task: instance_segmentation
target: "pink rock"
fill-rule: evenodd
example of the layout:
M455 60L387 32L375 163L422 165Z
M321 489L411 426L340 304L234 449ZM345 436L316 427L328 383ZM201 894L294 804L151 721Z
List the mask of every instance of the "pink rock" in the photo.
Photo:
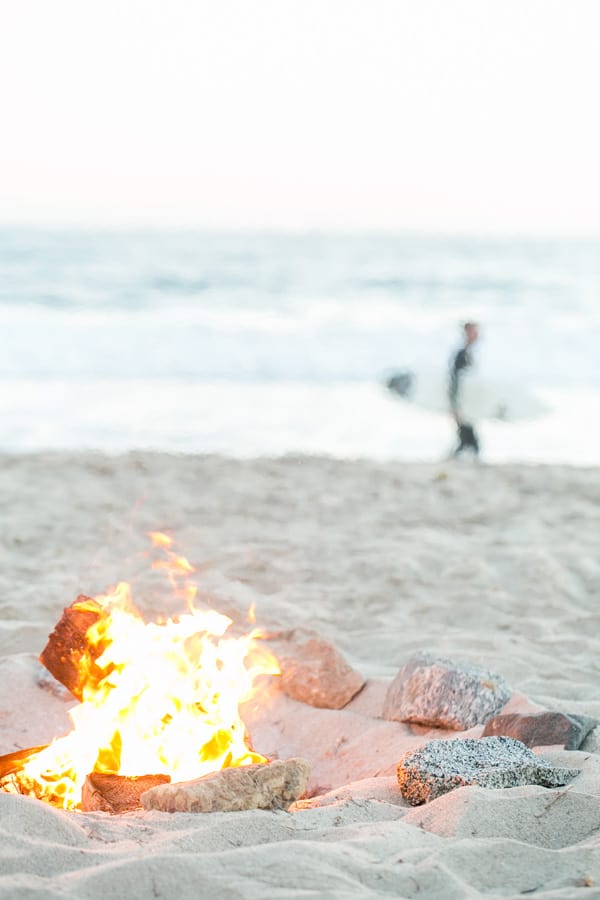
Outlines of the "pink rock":
M318 708L341 709L359 692L365 683L364 677L351 668L336 648L329 642L321 638L315 633L305 629L295 629L267 635L267 640L271 650L278 660L281 672L280 684L283 691L289 696L296 700Z

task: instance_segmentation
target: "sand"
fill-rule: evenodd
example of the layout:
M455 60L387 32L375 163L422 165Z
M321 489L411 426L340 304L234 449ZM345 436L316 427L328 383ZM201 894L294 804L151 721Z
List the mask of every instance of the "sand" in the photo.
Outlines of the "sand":
M30 798L0 794L0 897L165 898L411 897L428 898L515 897L530 893L543 898L600 897L600 738L593 732L580 752L544 749L545 758L583 771L567 788L459 789L423 807L409 808L398 793L392 771L401 753L440 733L378 719L386 684L413 651L422 648L499 671L515 690L511 709L546 707L600 717L600 553L600 470L571 468L343 462L312 458L246 461L140 453L114 458L91 454L3 457L0 463L0 754L42 743L68 730L68 699L40 685L37 657L60 613L80 592L96 594L122 579L131 581L138 604L147 615L177 612L162 574L148 570L148 530L168 530L198 569L201 598L240 621L254 601L258 623L267 628L307 625L333 641L370 682L344 711L315 710L284 697L275 684L265 684L243 710L257 750L275 757L303 755L314 764L309 798L292 812L253 812L201 815L142 812L116 817L60 811Z

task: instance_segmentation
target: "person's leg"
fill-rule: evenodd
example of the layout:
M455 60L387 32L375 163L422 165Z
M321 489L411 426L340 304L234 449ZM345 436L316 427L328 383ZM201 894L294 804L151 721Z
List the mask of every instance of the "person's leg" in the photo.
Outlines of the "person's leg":
M454 457L458 456L465 448L464 429L464 425L458 425L457 430L457 445L454 451Z
M459 433L459 444L454 454L457 455L464 450L468 449L472 449L477 456L479 453L479 442L473 426L469 424L464 423L459 426L458 435Z

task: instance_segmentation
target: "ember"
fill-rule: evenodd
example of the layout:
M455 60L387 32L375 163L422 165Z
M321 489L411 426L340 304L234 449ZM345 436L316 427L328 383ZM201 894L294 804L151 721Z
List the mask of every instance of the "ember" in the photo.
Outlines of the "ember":
M277 660L254 644L252 633L245 637L226 637L231 619L212 610L195 610L163 623L145 622L132 603L129 586L122 582L112 593L93 599L81 596L64 614L41 656L42 663L82 701L70 713L74 727L71 733L38 752L32 751L12 778L22 791L67 809L79 808L88 774L137 777L150 773L177 781L195 779L223 768L267 762L251 749L237 706L251 695L254 678L260 674L278 674ZM194 570L185 559L170 552L170 538L152 533L153 546L164 548L167 555L164 565L172 581ZM194 589L186 589L188 598Z

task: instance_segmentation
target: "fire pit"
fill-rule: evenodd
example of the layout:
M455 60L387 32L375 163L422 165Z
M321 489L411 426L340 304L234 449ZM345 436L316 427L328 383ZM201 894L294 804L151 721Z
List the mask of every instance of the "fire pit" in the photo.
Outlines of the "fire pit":
M45 747L35 747L0 758L0 788L36 797L64 809L100 810L119 812L139 807L141 794L157 785L198 779L224 769L268 763L266 759L252 749L238 706L251 695L257 675L279 673L276 659L255 641L256 631L241 637L227 635L232 619L213 610L190 608L184 615L162 622L145 622L133 604L129 585L122 583L108 594L93 598L81 595L63 614L40 657L46 668L80 701L70 712L74 730ZM153 532L152 543L164 556L153 565L166 569L172 581L195 570L185 559L172 553L170 537Z

